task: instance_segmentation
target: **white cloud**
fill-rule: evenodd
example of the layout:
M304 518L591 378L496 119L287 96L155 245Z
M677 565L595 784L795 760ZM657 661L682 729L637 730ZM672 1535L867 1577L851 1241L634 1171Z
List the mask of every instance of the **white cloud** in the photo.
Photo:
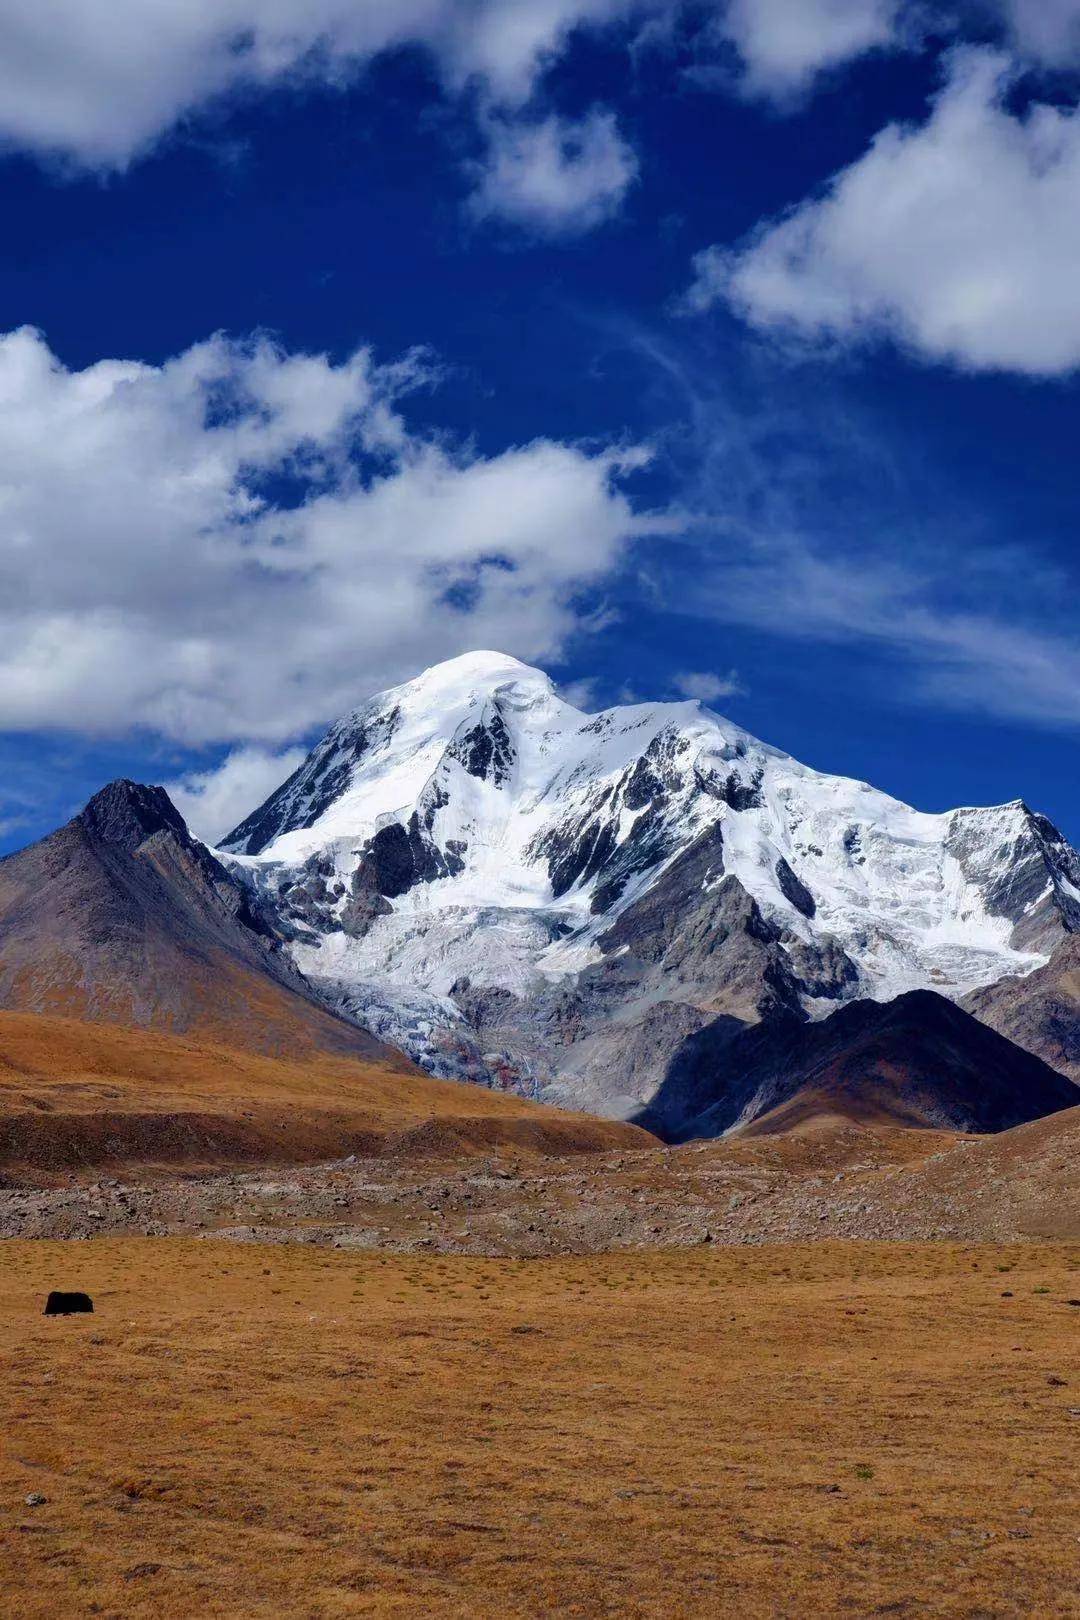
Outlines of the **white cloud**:
M785 100L804 91L817 75L876 49L897 46L908 0L732 0L716 25L738 51L744 65L744 84L749 93Z
M0 0L0 139L24 149L106 169L123 167L186 117L234 92L262 91L292 81L339 83L352 79L377 55L410 45L426 50L445 89L453 95L474 86L487 107L523 108L577 31L617 28L630 46L650 27L658 38L705 21L697 41L736 47L755 93L786 95L806 85L817 72L896 40L896 18L908 0L393 0L130 0L46 0L28 7L23 0Z
M685 697L699 700L708 705L731 696L741 694L744 690L735 671L731 670L725 677L712 672L683 672L673 676L673 683L677 691Z
M109 360L74 373L61 366L38 333L25 328L0 338L0 728L121 733L137 725L186 743L287 740L338 714L367 692L475 645L501 645L529 659L552 656L570 631L587 625L572 605L575 592L613 566L632 537L666 524L638 513L618 483L648 458L641 449L593 451L541 439L485 459L410 430L399 413L400 396L426 376L417 357L380 367L364 349L337 366L324 356L286 355L263 339L244 346L212 338L159 367Z
M1080 259L1080 119L1074 111L1037 103L1017 114L1005 104L1012 73L1006 60L988 49L970 48L952 53L946 85L924 125L886 127L863 156L833 179L825 193L766 226L736 251L711 248L698 257L690 303L699 309L723 298L758 328L829 340L857 341L887 336L923 357L977 370L1010 370L1037 376L1062 375L1080 365L1080 303L1076 295L1076 267Z
M501 218L550 236L589 230L614 215L637 176L638 166L634 153L619 133L613 114L596 108L583 119L570 121L552 115L538 122L494 120L490 123L488 150L470 206L476 218Z
M575 26L600 26L638 9L628 0L393 0L212 0L54 0L28 8L18 0L0 0L0 136L34 151L64 154L90 166L122 166L189 112L230 90L271 86L299 76L331 82L349 78L376 54L409 44L428 48L448 88L459 89L474 79L502 104L526 101L544 67L563 47Z
M998 0L1011 31L1012 41L1019 51L1051 67L1058 68L1074 66L1080 61L1080 0Z
M566 703L587 713L594 712L598 704L596 680L590 676L569 682L560 684L558 688L559 694Z
M168 132L240 95L258 95L295 83L336 86L352 82L379 55L409 47L426 52L439 91L475 109L486 145L470 206L475 217L508 220L544 235L585 231L613 215L637 177L638 163L609 110L599 109L576 121L558 117L544 97L544 78L578 33L604 31L631 51L647 42L688 45L702 66L738 57L744 90L785 103L808 88L819 73L876 48L901 43L902 19L913 0L393 0L85 0L46 0L29 8L20 0L0 0L0 143L76 169L121 170L144 155ZM717 82L731 84L727 68Z
M254 745L231 751L217 768L188 774L164 785L195 836L210 844L220 839L251 812L252 806L259 805L300 766L308 752L302 747L288 748L278 753Z

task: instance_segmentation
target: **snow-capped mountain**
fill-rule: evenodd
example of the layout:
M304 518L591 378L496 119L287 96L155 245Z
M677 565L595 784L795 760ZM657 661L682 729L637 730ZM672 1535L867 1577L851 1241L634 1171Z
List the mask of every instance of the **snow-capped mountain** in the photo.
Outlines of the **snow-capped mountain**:
M450 661L371 699L334 726L297 772L223 842L224 857L274 905L298 966L340 1006L441 1073L486 1074L588 1106L628 1112L653 1098L677 1044L720 1015L744 1025L775 1003L819 1017L844 1001L933 987L952 997L1044 965L1057 940L1080 927L1080 859L1051 824L1022 803L925 815L866 785L812 770L694 702L639 704L587 715L562 700L546 675L504 655L479 651Z

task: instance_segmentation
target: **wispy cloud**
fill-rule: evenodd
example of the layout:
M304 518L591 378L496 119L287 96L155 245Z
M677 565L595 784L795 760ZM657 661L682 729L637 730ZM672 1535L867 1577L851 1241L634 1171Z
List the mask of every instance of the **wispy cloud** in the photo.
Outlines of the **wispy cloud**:
M846 398L841 378L833 388L818 374L808 390L805 369L790 370L768 354L725 349L723 360L637 330L624 334L685 413L683 428L669 440L694 518L687 535L650 550L650 590L663 606L728 624L752 627L778 638L864 648L869 678L892 699L1068 728L1080 725L1080 633L1073 608L1080 582L1075 569L1003 534L981 491L967 503L962 493L929 492L925 467L918 488L908 455Z
M732 670L725 675L707 671L677 673L673 678L675 689L684 697L695 699L707 704L713 704L725 698L744 693L745 689L736 672Z

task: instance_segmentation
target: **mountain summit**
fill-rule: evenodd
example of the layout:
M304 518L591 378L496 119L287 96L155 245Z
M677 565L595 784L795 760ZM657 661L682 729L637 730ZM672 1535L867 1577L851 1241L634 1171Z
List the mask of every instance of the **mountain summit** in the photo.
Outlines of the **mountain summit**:
M448 661L367 701L335 725L294 775L224 841L221 859L270 907L298 965L340 1008L442 1073L478 1072L579 1105L626 1113L649 1103L683 1042L719 1018L740 1029L779 1008L800 1019L823 1017L842 1003L933 988L956 1000L984 985L1041 968L1059 942L1080 928L1080 859L1051 824L1020 801L992 808L924 814L863 783L819 773L695 702L637 704L586 714L560 698L549 676L501 653L476 652Z

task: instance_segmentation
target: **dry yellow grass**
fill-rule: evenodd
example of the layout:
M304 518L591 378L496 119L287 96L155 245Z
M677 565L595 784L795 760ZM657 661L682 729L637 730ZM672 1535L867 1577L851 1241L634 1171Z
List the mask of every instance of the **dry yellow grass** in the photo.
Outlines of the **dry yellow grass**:
M212 1616L790 1616L846 1615L1073 1616L1080 1612L1080 1307L1080 1248L825 1245L500 1262L127 1239L79 1244L9 1243L0 1248L0 1336L4 1360L0 1524L4 1611L13 1615ZM48 1320L39 1314L48 1287L88 1287L98 1306L94 1317Z
M567 1151L652 1141L633 1127L593 1120L473 1086L433 1079L403 1060L380 1061L312 1054L291 1061L159 1032L29 1014L0 1012L0 1167L43 1172L128 1166L307 1162L378 1150L385 1137L438 1124L452 1147L455 1138L480 1145L503 1142Z

